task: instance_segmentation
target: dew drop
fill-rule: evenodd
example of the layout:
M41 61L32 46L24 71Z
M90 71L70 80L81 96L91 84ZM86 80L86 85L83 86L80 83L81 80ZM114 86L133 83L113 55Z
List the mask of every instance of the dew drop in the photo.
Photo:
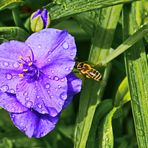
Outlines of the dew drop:
M54 70L52 70L51 72L53 75L54 71Z
M69 54L72 56L75 54L73 53Z
M27 96L25 99L26 101L30 100Z
M49 63L51 60L49 57L48 59Z
M61 79L61 82L64 82L65 80L65 78Z
M53 95L49 96L52 98L53 98Z
M38 98L40 98L40 96L35 97Z
M6 66L6 67L10 64L8 62L4 62L4 66Z
M70 69L67 67L64 69L68 71Z
M8 90L10 91L10 93L14 94L15 92L15 90L13 89Z
M8 80L12 79L12 75L8 73L7 75L6 73L6 77Z
M44 114L47 112L44 110L42 110L41 113Z
M26 92L24 92L23 95L26 96L29 94Z
M48 82L45 86L46 90L47 89L51 86L50 85Z
M38 45L38 48L41 48L41 45Z
M60 98L64 100L68 99L67 98L67 94L64 92L60 94Z
M61 87L59 84L58 86L59 90Z
M34 104L30 101L27 101L25 105L28 107L30 107Z
M59 105L63 105L63 102L61 101L59 101Z
M54 107L49 107L48 110L50 115L54 117L55 115L56 117L57 113L56 109L52 108Z
M64 42L63 44L63 48L66 49L68 49L69 46L67 42Z
M54 80L58 81L60 79L56 76L55 75Z
M41 109L42 107L42 105L41 104L36 105L39 106L37 107Z
M0 88L2 92L6 92L9 88L8 85L4 85Z
M15 63L13 64L14 68L18 68L19 67L18 63Z

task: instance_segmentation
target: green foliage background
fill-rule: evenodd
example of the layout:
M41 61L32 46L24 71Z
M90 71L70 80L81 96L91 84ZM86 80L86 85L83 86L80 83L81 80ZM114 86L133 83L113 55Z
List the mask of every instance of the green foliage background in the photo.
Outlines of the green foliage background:
M15 39L23 41L31 34L29 18L32 13L38 9L47 8L51 17L51 28L67 29L75 38L78 50L77 53L77 57L79 61L87 61L93 64L95 68L101 72L104 78L99 82L89 79L83 78L83 84L81 93L76 95L72 103L68 108L64 110L56 127L55 130L43 138L37 139L33 138L29 139L14 126L10 120L7 112L0 108L0 148L65 148L98 148L96 147L103 148L148 148L148 142L148 71L147 57L148 39L148 0L83 0L43 0L0 0L0 43Z

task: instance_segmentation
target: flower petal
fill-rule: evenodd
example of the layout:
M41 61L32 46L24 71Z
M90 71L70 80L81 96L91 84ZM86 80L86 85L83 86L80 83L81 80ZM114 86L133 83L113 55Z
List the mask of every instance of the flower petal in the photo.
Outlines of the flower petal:
M19 81L20 77L18 77L18 73L20 73L12 70L8 70L0 69L0 90L3 92L9 92L13 94L15 94L16 90L16 86Z
M57 30L59 29L54 29L48 28L50 29L45 29L39 32L32 34L26 41L26 42L30 47L33 51L36 61L36 65L40 68L45 68L46 73L47 72L52 68L53 68L53 71L58 69L58 68L63 72L57 74L60 78L65 76L70 73L73 68L74 64L75 64L74 60L76 53L76 47L74 39L67 31ZM61 66L65 65L61 70Z
M65 108L70 104L72 100L74 95L80 92L82 83L82 80L78 78L72 73L70 73L67 77L68 88L68 92L67 95L68 95L63 107L64 108Z
M20 113L10 113L10 115L11 119L16 127L23 132L25 132L25 133L28 137L32 137L33 134L37 124L39 118L37 118L39 117L35 115L37 114L35 114L28 109L26 112Z
M6 42L0 45L0 69L10 69L15 71L15 70L17 71L21 69L22 69L19 65L19 58L21 55L24 59L25 57L26 59L27 55L32 55L32 53L30 49L25 43L18 41L9 41L11 42Z
M16 127L20 130L24 132L25 132L25 133L28 137L32 137L39 138L44 136L54 129L55 128L55 124L56 124L58 120L58 116L53 118L46 114L44 115L42 115L34 111L28 110L28 111L18 114L14 113L10 113L10 116Z
M36 80L34 83L28 83L24 80L23 80L17 85L17 89L16 94L18 100L25 106L29 108L32 108L40 113L44 114L48 114L47 113L53 117L57 116L62 109L62 108L67 97L67 82L66 78L61 79L51 80L48 78L44 78L44 79L37 82Z
M0 106L9 112L18 113L24 112L24 111L28 110L26 107L21 104L19 104L21 103L17 101L19 100L17 100L15 95L13 93L13 95L9 93L4 93L0 92Z

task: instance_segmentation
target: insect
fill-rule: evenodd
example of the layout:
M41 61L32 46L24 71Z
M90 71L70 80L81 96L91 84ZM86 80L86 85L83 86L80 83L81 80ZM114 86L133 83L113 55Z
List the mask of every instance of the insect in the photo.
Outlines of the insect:
M100 72L95 69L90 66L92 65L83 62L79 62L76 64L76 68L84 75L88 78L95 79L93 80L100 81L102 78L102 74L101 76Z

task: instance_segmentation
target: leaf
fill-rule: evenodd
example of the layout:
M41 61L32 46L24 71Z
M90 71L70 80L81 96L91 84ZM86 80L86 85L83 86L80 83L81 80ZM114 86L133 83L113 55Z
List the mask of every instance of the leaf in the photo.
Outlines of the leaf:
M87 143L87 148L94 148L98 146L98 142L100 141L98 138L97 131L99 125L100 127L100 123L102 119L102 117L103 119L105 115L106 116L108 112L110 112L113 106L112 101L111 99L106 99L100 103L97 108L95 113L92 125L90 131Z
M86 143L88 139L89 132L91 127L93 118L97 107L102 97L110 71L111 66L109 65L105 68L104 72L103 79L100 83L100 84L92 80L86 80L84 84L84 88L83 88L81 93L79 109L79 113L77 117L76 127L75 134L75 148L84 148L86 147ZM100 10L100 17L101 20L96 29L93 38L92 44L88 61L89 61L95 65L99 63L99 61L100 61L108 55L110 51L109 50L111 46L115 29L119 18L122 7L122 5L118 5L120 6L116 6ZM96 19L99 17L97 14L95 20L94 18L94 23L96 23Z
M114 144L114 139L112 125L112 120L113 116L117 109L115 106L107 115L104 120L102 130L99 134L100 134L99 141L99 148L113 148Z
M24 41L29 35L27 32L22 29L18 27L0 27L0 39L4 39L4 41L15 40L17 40Z
M130 94L128 88L128 84L127 77L125 77L120 84L116 93L115 97L114 106L116 107L120 107L120 105L122 105L126 102L130 100Z
M72 15L88 11L100 8L108 7L111 6L123 3L126 3L131 2L136 0L104 0L106 1L100 0L70 0L72 1L67 0L63 1L62 0L60 1L55 1L53 2L48 4L45 8L47 8L51 16L52 21L53 20L58 19L64 17L72 16Z
M143 38L147 33L148 35L148 24L147 24L145 25L144 25L137 31L132 35L129 37L120 45L113 51L112 52L106 59L102 61L102 65L104 65L108 63L115 58L124 52L132 46L138 41Z
M148 67L146 54L143 42L141 40L138 42L125 53L125 63L128 80L130 95L131 93L131 102L132 110L134 121L135 128L138 145L140 147L147 147L148 141L148 89L148 78L147 80L148 72ZM133 34L134 30L138 30L139 28L140 23L144 21L140 20L142 19L139 14L144 13L138 8L142 6L141 5L142 1L131 4L133 5L132 6L130 11L128 6L124 8L123 19L123 25L124 39L131 34Z
M9 7L16 6L14 5L20 4L24 2L23 0L0 0L0 10L5 9Z

